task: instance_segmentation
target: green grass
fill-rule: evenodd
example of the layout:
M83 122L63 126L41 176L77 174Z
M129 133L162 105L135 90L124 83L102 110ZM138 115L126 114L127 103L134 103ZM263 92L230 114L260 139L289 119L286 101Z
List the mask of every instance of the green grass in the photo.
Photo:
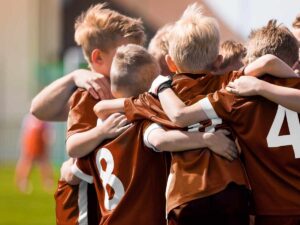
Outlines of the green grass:
M54 190L49 193L45 192L42 188L41 184L39 170L38 172L35 168L30 178L33 187L32 194L23 194L18 191L14 184L14 166L0 166L0 214L1 216L0 221L0 225L55 225L55 204L53 194L54 194ZM58 173L56 169L56 178ZM54 185L56 188L56 180Z

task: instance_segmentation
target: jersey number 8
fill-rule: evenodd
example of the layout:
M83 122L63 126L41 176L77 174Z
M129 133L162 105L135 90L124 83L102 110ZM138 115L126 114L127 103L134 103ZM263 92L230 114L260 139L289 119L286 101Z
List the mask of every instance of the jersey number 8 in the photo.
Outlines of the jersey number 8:
M119 178L112 173L114 168L114 161L113 157L111 153L108 149L104 148L101 148L98 152L96 158L97 166L100 176L105 194L104 203L105 208L108 210L113 210L118 204L124 195L125 191L124 192L124 187L122 183ZM114 191L114 195L111 199L106 188L108 184ZM105 161L107 165L105 171L103 168L101 164L101 160Z

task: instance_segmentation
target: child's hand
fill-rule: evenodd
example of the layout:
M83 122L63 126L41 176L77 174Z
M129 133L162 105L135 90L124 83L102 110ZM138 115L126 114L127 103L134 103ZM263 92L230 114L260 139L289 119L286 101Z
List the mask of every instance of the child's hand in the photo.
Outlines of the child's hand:
M215 153L231 161L238 157L238 151L235 143L226 136L230 134L230 132L226 130L217 130L216 132L212 133L205 133L204 138L205 141L209 149Z
M75 176L71 171L71 168L75 162L76 161L72 158L70 158L62 164L60 171L61 175L60 180L63 181L64 181L71 185L76 185L80 183L80 179Z
M231 93L241 96L249 96L258 95L259 93L260 87L264 81L262 81L252 76L242 76L232 82L231 82L227 85L226 90Z
M113 138L117 137L118 136L129 128L132 124L128 122L126 116L120 113L113 113L115 114L111 114L100 126L101 126L101 129L106 138L106 139Z
M73 72L72 72L75 85L78 87L86 89L95 99L109 99L113 98L111 93L109 79L104 76L98 73L93 72L88 70L80 69Z

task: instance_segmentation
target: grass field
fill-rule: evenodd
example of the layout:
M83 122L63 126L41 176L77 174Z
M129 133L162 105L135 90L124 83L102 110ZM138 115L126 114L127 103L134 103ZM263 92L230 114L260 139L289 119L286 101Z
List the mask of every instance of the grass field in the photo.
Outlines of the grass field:
M0 225L55 225L55 210L53 194L54 194L54 190L49 193L47 193L43 190L41 186L39 174L37 170L35 169L32 174L30 179L32 183L33 189L31 194L23 194L18 191L14 184L13 177L14 179L14 166L0 166ZM58 171L57 168L55 173L57 178ZM56 188L56 180L54 185Z

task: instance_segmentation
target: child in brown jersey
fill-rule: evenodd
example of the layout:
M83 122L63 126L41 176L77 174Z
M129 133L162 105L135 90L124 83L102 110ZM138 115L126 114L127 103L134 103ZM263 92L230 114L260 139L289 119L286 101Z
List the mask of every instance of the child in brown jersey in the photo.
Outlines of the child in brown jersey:
M279 112L287 116L289 127L293 127L290 131L294 132L299 129L299 120L296 113L279 106L277 112L273 125L269 123L277 109L272 104L259 98L249 100L236 98L222 90L214 93L190 106L186 106L183 102L179 100L169 88L164 88L159 95L160 99L165 110L171 119L184 126L189 125L207 118L215 119L220 117L229 122L241 141L246 158L247 171L251 172L250 178L253 190L256 209L258 215L256 224L296 224L300 221L299 213L300 211L299 202L294 200L299 190L298 185L293 182L299 179L299 173L293 173L292 171L299 171L297 165L298 151L296 146L299 146L299 142L295 138L293 142L281 142L274 144L277 139L281 137L276 129L280 129ZM287 65L279 61L280 69L285 66L286 70L281 75L287 75L297 77L290 68L298 59L298 50L296 38L286 28L276 25L276 21L270 21L268 25L251 33L250 40L247 51L247 58L250 63L257 58L266 54L274 54L283 60ZM262 91L255 94L260 94L286 107L288 107L296 111L300 111L299 102L300 90L281 87L271 84L269 88L259 89L263 86L255 86L253 94L257 89ZM247 87L250 81L257 79L252 77L242 77L237 80L229 84L230 91L242 82L238 80L244 80L244 85L240 87ZM285 83L291 87L299 88L299 83L296 78L293 79L286 79L278 80L275 84ZM289 173L285 171L276 174L274 167L279 168L286 169L285 165L290 165L292 169ZM282 148L285 154L281 156L272 155L274 147ZM270 124L272 127L266 140L264 140L266 130ZM266 190L271 190L268 184L272 184L277 191L273 194ZM271 155L261 159L258 154ZM170 55L172 67L174 61ZM274 64L271 69L276 70L276 66ZM257 101L258 108L253 108ZM283 126L285 131L281 132L286 133L286 126ZM284 180L284 182L277 182L277 180ZM252 119L256 117L257 123ZM262 161L262 165L258 166L260 161ZM258 136L254 136L256 131ZM289 147L291 144L294 149ZM274 125L277 119L277 125ZM273 161L276 166L272 165ZM248 111L244 110L248 107ZM288 146L284 148L280 146ZM275 57L266 55L268 57ZM180 116L175 117L176 114ZM273 172L268 173L269 170Z
M115 11L108 9L105 4L98 4L91 7L78 18L75 23L75 40L78 45L82 47L83 52L91 70L100 77L104 76L109 80L110 69L111 63L117 47L123 44L130 43L143 44L145 40L144 29L141 20L130 18ZM99 143L108 138L114 137L126 130L125 120L124 116L117 114L111 116L106 122L101 125L96 127L97 118L93 112L93 107L98 101L89 92L82 89L77 89L72 96L68 121L67 150L70 156L75 158L86 154L94 149ZM87 193L86 187L91 188L83 181L76 180L81 183L73 187L65 181L71 182L67 175L71 173L69 160L65 165L69 168L61 167L68 172L64 173L55 196L57 205L57 224L64 224L68 223L93 224L97 223L90 220L90 215L94 215L99 220L99 211L96 207L93 212L87 212L88 209L82 205L78 208L81 199L81 203L86 203L86 197L90 197L90 192ZM96 197L90 198L87 200L95 201L97 207ZM85 198L79 197L79 194L85 194ZM85 189L80 190L83 186Z
M143 122L135 124L117 138L104 143L94 151L88 155L78 160L73 168L74 174L89 182L94 182L96 185L96 190L102 214L102 220L109 224L165 224L165 190L168 165L166 155L162 154L154 153L141 144L143 137L142 133L147 129L149 122L144 120ZM151 82L159 72L159 68L155 59L142 47L130 44L118 48L113 60L110 74L112 94L116 97L115 101L119 101L123 97L135 96L149 89ZM185 141L193 142L196 148L205 145L205 142L201 143L202 133L190 134L186 132L175 131L164 134L170 138L179 136L193 136L193 140L184 137ZM108 101L100 101L95 107L95 111L98 112L110 105ZM143 206L143 213L133 209L129 214L128 205L134 208ZM100 118L106 119L110 112L106 110L106 113L97 113ZM113 189L108 200L106 193L107 186ZM102 163L105 160L108 169L102 169ZM180 144L184 139L176 138L175 140ZM156 194L151 197L152 192Z

